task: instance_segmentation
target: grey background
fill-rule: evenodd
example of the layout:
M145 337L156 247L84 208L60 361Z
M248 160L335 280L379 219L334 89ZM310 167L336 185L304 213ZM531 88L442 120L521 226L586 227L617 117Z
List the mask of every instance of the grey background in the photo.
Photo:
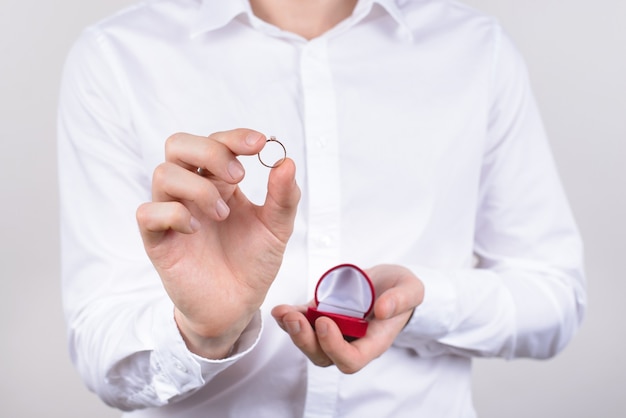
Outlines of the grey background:
M524 53L562 177L586 242L590 305L586 320L575 341L558 357L549 361L528 361L477 360L475 367L475 403L481 418L522 417L626 417L626 363L623 356L626 345L625 261L626 163L626 3L622 0L467 0L471 4L498 17ZM115 417L121 414L106 407L83 386L68 360L60 302L55 145L55 112L61 67L71 43L85 26L132 2L128 0L0 0L0 197L0 263L0 417Z

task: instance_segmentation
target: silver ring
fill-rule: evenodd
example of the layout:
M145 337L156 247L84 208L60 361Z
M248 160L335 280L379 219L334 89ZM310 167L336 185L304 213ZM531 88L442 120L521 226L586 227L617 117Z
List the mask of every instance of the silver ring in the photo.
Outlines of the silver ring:
M266 140L266 145L270 142L274 142L278 144L282 148L283 152L283 157L273 164L272 165L268 164L262 160L261 153L260 151L258 154L258 158L261 164L266 167L271 168L275 168L279 166L284 162L287 157L287 154L285 146L279 141L277 140L275 136L270 136L270 138Z

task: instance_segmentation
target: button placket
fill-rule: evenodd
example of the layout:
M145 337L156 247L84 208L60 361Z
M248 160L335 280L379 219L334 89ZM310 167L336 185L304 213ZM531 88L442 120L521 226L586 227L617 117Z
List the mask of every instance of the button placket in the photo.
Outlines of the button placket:
M318 280L325 271L340 262L340 173L337 125L336 100L327 48L327 38L317 38L303 46L300 63L304 109L304 126L306 149L308 208L308 262L309 298L313 298L313 293ZM339 372L334 368L308 367L308 380L305 416L335 416L339 379Z

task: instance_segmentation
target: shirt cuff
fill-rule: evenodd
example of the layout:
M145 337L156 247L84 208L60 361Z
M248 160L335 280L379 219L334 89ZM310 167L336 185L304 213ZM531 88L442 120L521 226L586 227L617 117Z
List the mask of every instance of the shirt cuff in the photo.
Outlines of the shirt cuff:
M203 358L189 351L180 333L174 318L174 304L168 299L157 304L154 324L155 348L151 357L151 366L154 372L154 384L158 397L164 401L179 395L191 392L201 387L207 382L251 351L257 345L262 329L262 322L260 312L257 312L235 345L231 354L228 358L217 360L211 360Z
M420 267L412 267L411 271L421 280L424 286L424 298L422 304L416 307L411 318L394 342L397 347L413 348L426 344L444 336L452 329L456 314L457 298L457 291L451 279L443 272L436 270Z
M238 340L235 344L232 351L228 357L224 359L215 360L207 359L190 352L191 355L200 367L203 378L207 381L211 379L220 372L250 352L258 344L263 328L263 323L260 311L257 311L248 325L244 330Z

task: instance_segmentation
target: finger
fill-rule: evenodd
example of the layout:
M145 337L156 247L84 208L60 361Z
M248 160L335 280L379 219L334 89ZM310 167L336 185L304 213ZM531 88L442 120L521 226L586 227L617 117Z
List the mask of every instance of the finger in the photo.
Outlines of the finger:
M311 301L308 305L279 305L275 307L271 310L271 314L274 318L279 326L286 331L286 329L282 321L284 316L288 313L293 312L298 312L304 315L306 312L309 306L314 306L315 302Z
M281 328L287 332L295 345L315 364L322 367L331 366L332 362L320 347L317 341L317 337L315 332L302 312L297 311L295 308L284 305L272 309L272 314Z
M360 351L357 346L346 341L339 328L335 322L329 318L325 317L319 317L315 323L315 330L320 348L333 364L342 372L347 374L351 374L355 373L364 367L368 362L364 360L365 356Z
M261 133L254 130L243 128L234 129L226 131L216 132L210 135L209 138L221 143L225 145L237 155L250 155L257 154L266 144L266 137Z
M301 192L296 182L295 178L296 168L292 159L285 159L281 165L272 169L270 175L268 182L268 191L264 205L262 208L262 215L266 222L268 228L277 236L283 241L290 236L293 229L293 222L297 211L297 207L301 196Z
M236 159L236 155L253 155L259 152L265 144L265 136L258 132L247 129L238 129L234 130L215 133L207 137L198 136L184 133L173 134L166 141L165 149L166 161L172 162L191 171L201 168L207 171L220 180L233 184L239 182L244 176L244 169L241 163Z
M401 315L413 310L422 303L424 295L424 288L422 283L410 270L403 268L388 268L386 265L381 268L375 268L368 271L372 280L376 283L380 283L377 287L377 293L380 292L374 304L374 316L379 319L389 319L395 316Z
M147 247L153 246L159 243L163 237L165 233L171 230L186 234L190 234L196 232L199 228L199 222L193 217L186 207L179 202L151 202L140 205L136 212L136 219L143 239Z
M399 315L387 320L373 319L369 323L367 334L363 337L347 343L337 325L331 319L322 317L317 319L315 327L320 347L339 370L346 374L352 374L357 372L389 349L398 333L402 328L406 319Z
M216 220L222 220L229 216L230 209L221 196L216 186L210 181L173 163L166 162L159 165L154 172L152 186L153 201L158 202L174 201L185 202L191 202L197 206L199 210Z

